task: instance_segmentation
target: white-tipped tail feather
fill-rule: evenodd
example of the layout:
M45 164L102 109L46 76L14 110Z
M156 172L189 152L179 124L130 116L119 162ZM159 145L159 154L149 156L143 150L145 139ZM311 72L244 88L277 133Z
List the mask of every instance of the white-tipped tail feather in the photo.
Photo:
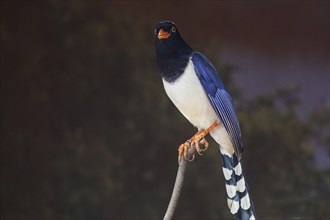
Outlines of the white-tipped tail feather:
M233 171L226 168L222 167L224 176L226 180L227 180L231 179Z
M244 192L246 188L245 185L245 180L243 176L237 183L237 187L236 188L238 192L243 193Z
M226 184L226 189L228 197L232 199L236 194L236 186L232 185Z
M250 199L247 185L243 174L242 167L240 162L237 158L235 154L231 155L223 149L220 148L221 150L223 166L222 169L224 174L225 180L225 184L227 195L227 202L231 213L235 215L236 219L241 220L255 220L253 205Z
M241 207L242 209L247 210L251 207L250 198L249 199L249 194L247 193L244 197L240 199Z
M231 199L227 199L227 203L229 208L230 208L230 212L233 214L236 214L238 212L239 208L239 206L240 206L238 201L235 201Z

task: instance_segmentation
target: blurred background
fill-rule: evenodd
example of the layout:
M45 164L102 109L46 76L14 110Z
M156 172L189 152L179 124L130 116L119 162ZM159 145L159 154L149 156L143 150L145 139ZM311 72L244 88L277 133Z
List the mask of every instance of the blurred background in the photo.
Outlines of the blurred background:
M1 219L162 219L169 201L177 171L177 147L196 131L177 110L166 96L156 64L153 45L154 27L159 21L170 19L177 24L181 34L192 47L206 55L216 66L222 79L233 97L242 129L244 148L243 163L259 219L330 219L329 110L329 30L330 24L329 1L263 2L259 1L185 2L145 1L141 2L71 1L1 1ZM233 219L227 206L221 163L217 145L212 141L209 150L189 165L179 205L175 214L175 219Z

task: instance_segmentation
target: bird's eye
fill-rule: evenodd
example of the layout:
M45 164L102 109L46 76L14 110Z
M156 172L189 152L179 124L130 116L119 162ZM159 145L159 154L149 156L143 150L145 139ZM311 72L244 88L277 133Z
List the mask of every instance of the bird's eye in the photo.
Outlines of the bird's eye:
M154 32L155 36L157 33L157 29L155 27Z
M174 27L172 27L171 31L174 32L176 32L176 28Z

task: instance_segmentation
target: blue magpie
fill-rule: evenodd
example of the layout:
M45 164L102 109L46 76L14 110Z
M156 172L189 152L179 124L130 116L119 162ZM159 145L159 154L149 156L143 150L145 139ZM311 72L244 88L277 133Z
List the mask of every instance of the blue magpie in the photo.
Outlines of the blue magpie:
M154 41L157 63L159 68L165 90L168 96L174 104L179 110L198 131L193 137L179 147L179 160L183 155L187 160L187 150L192 144L196 146L197 153L200 153L207 149L208 143L204 137L209 133L212 137L220 146L220 151L222 159L222 168L225 179L225 183L227 195L227 202L231 213L239 220L250 220L255 219L254 207L249 195L249 190L243 174L242 167L240 162L243 150L240 127L231 98L212 63L202 54L192 49L182 38L175 24L170 21L162 21L156 27L154 33L155 34ZM202 148L200 144L204 145Z

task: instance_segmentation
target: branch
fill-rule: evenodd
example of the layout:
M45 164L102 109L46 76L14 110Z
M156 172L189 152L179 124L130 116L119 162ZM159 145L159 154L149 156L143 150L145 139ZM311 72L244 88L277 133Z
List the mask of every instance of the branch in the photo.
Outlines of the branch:
M177 174L173 190L172 194L167 210L163 219L165 220L169 220L173 219L173 217L175 210L177 206L181 191L181 190L183 186L184 176L187 165L189 161L184 158L183 154L179 163ZM190 145L192 146L187 150L187 158L192 158L195 153L196 153L196 149L194 145Z

